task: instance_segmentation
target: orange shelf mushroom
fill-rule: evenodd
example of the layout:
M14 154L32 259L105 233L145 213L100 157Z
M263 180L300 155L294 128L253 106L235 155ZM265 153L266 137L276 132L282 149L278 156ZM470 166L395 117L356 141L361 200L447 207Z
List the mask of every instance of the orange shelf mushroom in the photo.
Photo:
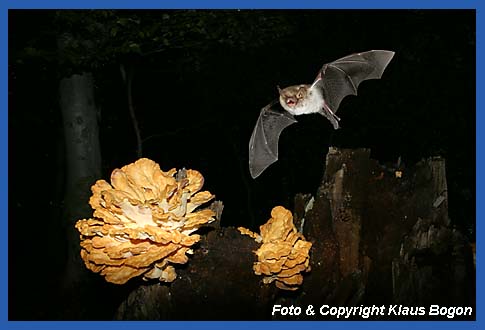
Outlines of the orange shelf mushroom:
M291 212L280 206L276 206L271 212L271 217L265 225L260 226L260 235L242 227L237 228L242 234L248 235L258 242L263 244L255 252L259 260L253 264L253 269L256 275L265 275L262 282L266 284L274 282L278 288L286 290L296 290L303 281L303 277L302 273L310 271L309 258L309 252L312 244L305 240L304 236L298 232L293 222L293 218Z
M177 276L172 264L185 264L188 260L187 254L192 254L191 246L200 240L200 236L192 233L203 225L214 221L215 213L209 209L196 210L199 206L211 200L215 196L207 191L200 191L205 180L198 171L190 170L177 171L173 169L167 172L162 171L156 162L143 158L133 163L112 171L111 184L103 180L98 180L91 188L93 194L89 202L94 211L93 218L78 220L75 226L81 235L81 256L87 268L104 276L107 281L116 284L123 284L134 277L143 275L143 279L158 279L163 282L173 282Z

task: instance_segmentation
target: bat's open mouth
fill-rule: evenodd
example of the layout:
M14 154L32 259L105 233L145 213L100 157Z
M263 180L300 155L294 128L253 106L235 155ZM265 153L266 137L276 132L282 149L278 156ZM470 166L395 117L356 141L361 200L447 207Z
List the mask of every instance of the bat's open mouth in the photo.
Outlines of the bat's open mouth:
M286 102L287 105L291 107L295 106L296 104L296 102L292 99L287 99Z

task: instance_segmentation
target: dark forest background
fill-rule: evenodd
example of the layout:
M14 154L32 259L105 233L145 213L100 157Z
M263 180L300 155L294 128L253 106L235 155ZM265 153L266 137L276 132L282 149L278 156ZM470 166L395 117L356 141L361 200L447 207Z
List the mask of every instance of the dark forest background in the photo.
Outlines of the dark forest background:
M372 149L372 157L382 163L401 161L410 165L423 158L439 155L446 159L450 216L452 223L474 241L475 231L475 12L470 10L373 11L369 10L173 11L43 11L11 10L9 16L9 319L61 319L75 314L66 303L63 282L69 250L69 227L76 219L65 220L66 152L59 89L61 79L88 72L92 74L101 152L101 178L109 179L111 171L137 160L137 142L127 99L127 89L119 69L132 78L132 98L142 141L142 155L158 162L163 170L186 167L200 171L205 176L205 187L225 204L221 226L243 226L254 229L267 220L272 206L283 205L291 210L295 193L315 193L324 171L324 160L329 146L348 148L366 147ZM261 108L277 96L276 85L284 86L312 82L321 65L352 53L372 49L394 50L396 54L381 79L361 83L358 97L349 96L342 102L339 112L342 128L335 132L326 119L318 115L298 116L299 123L286 129L280 138L280 159L255 180L251 179L248 168L248 145L250 135ZM105 283L101 276L84 271L90 285L100 296L87 302L80 298L79 305L89 305L81 317L95 319L109 319L123 298L136 283L121 287ZM79 202L87 207L87 199Z

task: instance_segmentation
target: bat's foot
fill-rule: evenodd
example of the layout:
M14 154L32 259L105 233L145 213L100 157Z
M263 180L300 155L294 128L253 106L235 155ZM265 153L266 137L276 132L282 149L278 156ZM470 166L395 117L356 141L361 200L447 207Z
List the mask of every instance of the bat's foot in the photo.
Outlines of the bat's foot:
M332 124L334 129L336 130L340 128L338 122L336 121L331 121Z
M333 113L328 107L324 107L319 113L325 117L330 121L333 126L335 130L338 129L339 129L339 124L340 118Z

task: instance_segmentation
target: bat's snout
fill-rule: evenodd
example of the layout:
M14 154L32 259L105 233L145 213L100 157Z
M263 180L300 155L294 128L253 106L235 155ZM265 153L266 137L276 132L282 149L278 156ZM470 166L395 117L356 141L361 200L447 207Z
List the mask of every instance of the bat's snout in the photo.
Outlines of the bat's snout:
M285 102L289 107L294 107L296 105L297 101L295 98L289 97L291 98L287 98Z

